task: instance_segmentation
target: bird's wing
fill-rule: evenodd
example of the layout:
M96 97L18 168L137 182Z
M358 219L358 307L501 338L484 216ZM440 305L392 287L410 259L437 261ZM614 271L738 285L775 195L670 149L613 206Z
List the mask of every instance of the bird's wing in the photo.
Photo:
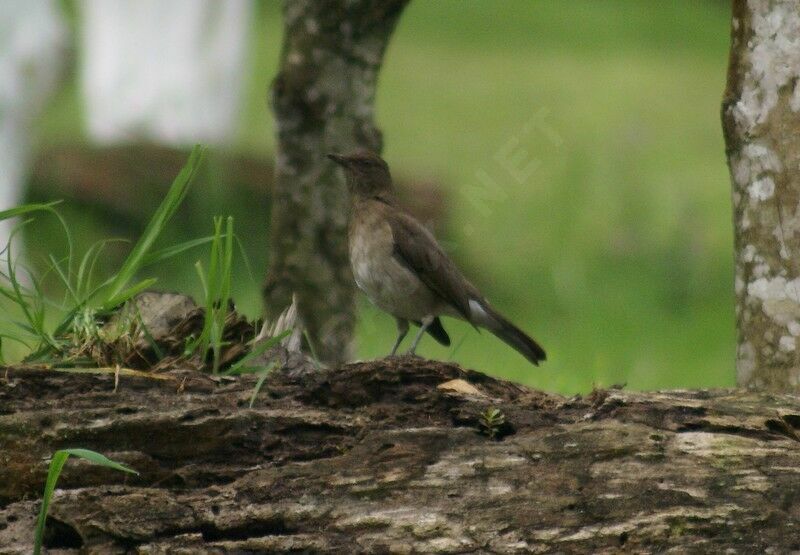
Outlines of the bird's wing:
M386 215L392 231L394 246L394 256L418 276L420 280L442 299L451 305L469 321L471 321L469 301L469 284L455 265L440 247L431 233L411 216L403 211L393 210Z

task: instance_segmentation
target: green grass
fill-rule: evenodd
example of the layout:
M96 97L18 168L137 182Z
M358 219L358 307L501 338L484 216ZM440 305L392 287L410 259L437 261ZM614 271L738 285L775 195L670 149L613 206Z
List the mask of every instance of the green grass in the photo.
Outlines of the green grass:
M225 226L223 231L223 217L215 217L214 222L214 234L212 238L208 267L206 271L201 262L196 262L195 267L203 288L203 294L205 314L204 325L200 334L189 348L190 352L197 351L201 353L212 352L212 373L217 373L220 368L220 361L223 345L223 334L227 317L229 313L234 248L233 217L228 217L224 220Z
M26 268L22 276L19 270L20 264L11 239L3 250L4 270L0 270L0 297L6 301L0 337L12 339L26 347L25 360L31 362L63 362L68 347L91 343L100 337L99 317L113 310L157 282L155 277L137 278L142 269L180 254L206 242L206 238L196 239L158 250L153 247L183 201L203 161L205 148L197 145L192 151L186 164L175 179L142 233L118 268L97 284L95 280L95 266L109 240L95 241L78 260L69 224L52 204L31 204L0 212L0 220L44 212L54 216L66 241L66 254L60 257L47 252L45 269L39 272ZM232 223L229 218L225 257L226 265L219 269L212 267L213 277L230 288ZM220 219L212 243L212 261L219 249ZM65 297L61 303L49 296L53 290L61 288ZM17 225L16 230L33 222L30 218ZM56 277L54 284L47 284L48 277ZM5 361L5 352L0 349L0 361ZM206 322L217 314L209 311ZM215 351L215 372L219 354Z
M719 121L719 104L725 81L729 27L728 5L716 0L667 2L618 0L562 2L441 0L410 2L389 49L377 96L377 118L385 137L385 154L396 175L434 177L446 185L449 219L437 233L473 281L502 312L541 341L550 358L539 370L487 333L478 334L458 322L444 322L455 341L467 334L454 356L462 364L549 390L569 393L621 382L633 388L728 386L733 384L734 330L729 184ZM274 150L274 126L264 93L277 68L281 30L278 2L262 2L253 40L253 71L237 149L269 156ZM173 237L177 242L201 235L216 199L228 203L222 212L233 214L258 277L266 266L268 215L247 213L247 199L236 198L219 171L216 194L195 192L186 200L193 212L181 225L195 234ZM387 353L395 336L394 321L362 301L358 333L359 355L367 359ZM56 101L41 125L46 143L77 136L80 104L71 85ZM188 258L171 259L159 283L201 296ZM535 172L518 182L497 158L515 139L525 162L539 161ZM245 314L259 313L259 283L239 279L230 292ZM419 353L446 360L451 352L424 339ZM76 243L98 237L89 227L72 230ZM526 134L524 125L539 114L541 123ZM496 184L486 188L481 174Z
M51 458L43 494L42 504L38 516L34 539L34 555L39 555L41 551L46 521L55 487L63 468L70 456L76 456L94 464L133 474L139 474L135 470L111 460L99 453L90 450L79 448L57 450Z
M176 178L167 194L118 271L112 278L103 298L101 309L108 310L117 306L153 284L153 280L149 279L130 285L138 273L144 266L158 261L166 257L163 253L153 253L153 246L186 197L190 185L197 174L204 158L205 147L195 146L190 155L188 161ZM172 256L177 252L175 246L166 249L167 256ZM193 241L189 246L195 246ZM177 250L183 247L178 246Z

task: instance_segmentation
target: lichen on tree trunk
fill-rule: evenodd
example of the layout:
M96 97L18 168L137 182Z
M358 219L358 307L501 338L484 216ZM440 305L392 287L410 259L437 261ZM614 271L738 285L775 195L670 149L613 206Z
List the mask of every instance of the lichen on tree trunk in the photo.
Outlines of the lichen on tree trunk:
M738 336L737 355L737 377L740 385L786 390L800 386L800 196L800 18L800 0L734 0L733 5L731 44L728 80L722 106L722 120L733 190L735 241L735 283Z
M374 99L378 76L389 39L407 0L286 0L284 4L284 36L280 71L272 86L272 104L276 118L278 142L270 250L271 263L264 294L269 315L275 316L291 303L292 294L297 293L300 313L319 357L327 362L339 362L350 358L354 321L354 286L348 263L346 240L347 203L343 177L325 156L328 152L344 152L359 147L380 151L383 142L374 122Z

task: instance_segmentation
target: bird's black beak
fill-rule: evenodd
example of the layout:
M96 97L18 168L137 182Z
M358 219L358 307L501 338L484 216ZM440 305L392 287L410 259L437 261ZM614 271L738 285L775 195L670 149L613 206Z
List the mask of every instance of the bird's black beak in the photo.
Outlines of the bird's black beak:
M327 157L339 165L346 167L348 166L348 161L347 157L341 155L330 153L326 155L328 156Z

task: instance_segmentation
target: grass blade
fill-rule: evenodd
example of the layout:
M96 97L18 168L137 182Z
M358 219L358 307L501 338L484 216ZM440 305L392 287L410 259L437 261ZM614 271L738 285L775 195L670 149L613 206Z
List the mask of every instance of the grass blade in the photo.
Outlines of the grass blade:
M252 408L259 392L262 387L264 382L275 364L274 362L265 367L258 380L254 387L253 392L251 396L249 404L249 408Z
M220 374L229 375L251 372L247 364L271 348L280 343L280 341L290 334L293 330L286 330L278 335L267 339L254 346L247 354L234 364L227 370Z
M0 221L37 211L48 211L53 212L52 207L62 202L59 200L48 203L36 203L23 205L0 211Z
M194 263L204 291L204 308L205 312L203 327L198 337L187 346L187 352L197 352L204 361L211 350L211 371L215 374L219 372L226 320L229 312L234 235L233 230L233 217L215 217L213 221L214 233L211 239L210 252L207 272L200 261Z
M114 469L120 471L133 474L138 475L138 472L122 464L112 460L100 453L86 449L80 448L70 448L70 449L61 450L69 455L78 457L86 460L94 464Z
M51 254L47 257L52 268L64 286L66 292L73 300L76 304L78 301L78 296L72 285L70 278L67 274L65 274L58 260Z
M57 451L53 456L48 470L41 508L37 520L34 538L34 555L39 555L41 551L44 528L50 503L57 481L66 462L70 455L64 451Z
M105 296L106 300L102 305L108 305L110 300L119 297L121 292L125 289L146 260L147 255L155 241L186 196L189 186L198 173L206 152L206 148L198 145L193 148L187 163L173 182L165 198L150 221L110 285L108 291Z
M136 320L145 339L146 340L156 356L158 361L161 361L165 356L143 319L140 311L138 307L136 307Z
M146 267L178 255L184 252L211 242L214 237L212 236L205 237L191 240L179 244L164 248L149 254L145 257L142 263L142 267Z
M148 278L120 292L115 296L109 299L101 307L101 311L109 310L128 300L143 291L151 287L158 280L155 278Z
M86 252L80 263L75 280L76 283L75 288L81 298L85 303L92 295L88 293L92 288L92 281L96 265L103 251L108 244L118 242L128 242L123 239L108 239L95 242Z
M303 334L309 347L316 370L320 371L321 366L314 347L310 337L307 330L303 330Z
M56 484L64 465L70 456L76 456L92 463L128 473L138 474L136 471L110 459L99 453L86 449L75 448L56 451L53 455L48 471L43 496L42 505L37 520L34 538L34 555L40 555L44 531L47 515Z

